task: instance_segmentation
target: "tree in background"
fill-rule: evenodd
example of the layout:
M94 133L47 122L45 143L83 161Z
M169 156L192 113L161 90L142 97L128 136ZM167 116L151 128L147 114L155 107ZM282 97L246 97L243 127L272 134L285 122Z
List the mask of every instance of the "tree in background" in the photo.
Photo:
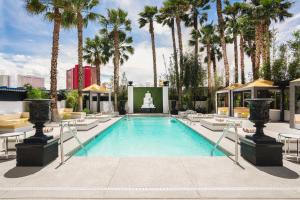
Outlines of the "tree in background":
M152 51L153 63L154 87L157 87L157 76L156 57L155 43L154 28L154 21L158 12L158 10L156 6L145 6L143 11L139 13L140 18L139 18L138 22L139 21L140 28L144 27L147 24L149 24L149 32L151 37Z
M220 41L222 49L223 58L224 62L225 74L225 85L227 86L229 85L230 77L230 71L227 54L226 44L225 31L225 27L226 25L223 17L222 2L221 0L216 0L216 4L218 20L218 24L220 39Z
M101 69L100 65L102 64L104 65L108 62L111 55L110 56L110 52L109 39L106 37L101 37L97 35L92 39L90 37L86 38L85 42L85 46L83 50L84 52L84 57L83 55L84 60L88 63L96 66L96 72L97 84L101 86Z
M119 8L120 9L108 9L107 11L107 15L106 17L102 15L100 16L99 21L103 28L101 29L101 33L107 35L112 39L113 43L113 53L114 75L114 109L118 111L118 103L117 98L119 90L119 78L120 64L122 61L120 54L120 42L122 38L124 43L128 42L132 43L132 38L127 38L125 33L131 31L131 22L128 18L128 13L123 10ZM122 49L126 49L131 51L133 54L133 47L129 48L129 46L125 45ZM128 54L124 54L123 58L125 59L128 58Z
M178 41L179 47L179 54L180 60L179 64L180 68L179 75L180 73L179 90L179 97L183 96L182 95L183 77L184 73L183 60L183 49L182 32L181 23L182 19L188 10L189 8L189 4L187 0L168 0L164 2L164 6L166 10L168 10L174 16L177 30ZM179 98L179 108L181 105L181 101Z
M68 2L65 0L50 0L46 1L38 0L26 0L26 10L30 13L36 15L44 15L45 18L53 23L52 44L51 60L50 81L50 87L51 109L51 121L59 121L59 116L57 108L57 64L59 49L59 38L61 26L63 26L71 22L68 19L64 17L66 7L68 6Z
M75 26L77 30L78 48L78 69L79 73L78 84L78 111L82 111L83 101L82 97L83 81L83 28L87 26L88 22L92 20L96 20L97 16L98 16L96 13L92 12L92 9L99 4L99 0L69 0L70 4L70 5L68 9L68 14L67 18L73 22L70 26Z
M157 22L160 23L164 26L165 25L169 26L171 30L172 40L173 52L174 68L174 72L175 72L174 76L176 84L176 88L179 102L179 107L181 107L181 100L182 88L180 88L180 83L179 68L177 55L177 51L175 33L175 15L172 10L168 7L163 7L159 10L161 14L157 15Z
M240 13L241 15L240 3L235 3L231 4L229 1L225 1L225 7L223 12L225 15L225 19L227 27L228 33L226 34L232 35L234 47L234 82L237 83L239 82L239 71L238 56L239 58L238 49L238 43L239 25L238 20Z

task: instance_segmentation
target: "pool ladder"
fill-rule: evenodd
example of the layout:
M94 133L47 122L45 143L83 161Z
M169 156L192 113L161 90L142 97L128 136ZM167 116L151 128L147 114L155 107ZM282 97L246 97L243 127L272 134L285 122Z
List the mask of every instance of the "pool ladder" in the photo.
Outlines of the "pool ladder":
M226 129L225 127L221 136L216 143L211 151L211 156L213 156L214 151L217 149L220 144L220 143L224 137L228 134L230 128L234 128L235 142L235 164L238 164L238 140L239 140L238 136L238 132L237 128L240 127L241 127L242 122L231 121L229 120L226 122L228 123L226 127Z
M63 147L64 140L63 136L64 130L64 128L68 128L66 129L71 133L83 150L87 153L87 151L86 149L82 143L79 139L77 135L76 120L62 120L60 123L60 148L61 160L61 164L65 163L64 162L64 145ZM74 128L71 128L72 127Z

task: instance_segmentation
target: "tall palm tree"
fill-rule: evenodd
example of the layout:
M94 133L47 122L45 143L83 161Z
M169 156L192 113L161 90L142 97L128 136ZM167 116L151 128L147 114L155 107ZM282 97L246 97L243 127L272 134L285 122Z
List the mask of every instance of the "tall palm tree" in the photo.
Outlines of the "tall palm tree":
M88 22L92 20L96 20L97 14L91 11L93 8L99 4L99 0L69 0L70 4L68 11L68 18L72 20L74 24L71 24L77 28L78 50L78 67L79 71L78 88L78 111L82 111L83 102L82 98L83 80L83 28L87 26Z
M62 25L67 23L69 21L64 21L64 11L67 5L67 0L50 0L46 1L38 0L26 0L26 10L30 13L36 15L44 15L49 21L53 22L52 46L51 60L50 83L50 87L51 109L51 121L58 121L59 117L57 107L57 64L59 49L59 40L60 30Z
M103 16L100 16L99 21L103 28L101 32L108 35L111 35L113 42L113 47L114 51L113 52L114 56L113 60L114 66L114 107L116 111L118 108L118 104L117 97L119 90L119 82L120 50L120 31L123 30L125 34L126 32L131 31L131 22L128 18L128 13L119 8L120 9L108 9L107 12L107 17Z
M152 52L153 60L153 64L154 82L154 87L157 87L157 76L156 57L155 43L154 28L154 24L155 16L157 15L158 11L157 7L155 6L145 6L143 11L139 13L140 19L139 17L139 22L140 28L144 27L145 25L149 23L149 32L151 36Z
M255 57L255 78L258 78L258 72L259 72L261 56L263 61L264 66L270 68L270 32L269 27L272 21L276 22L279 21L284 21L285 18L293 16L288 10L292 6L292 2L289 0L264 1L261 0L250 0L249 10L252 15L251 16L256 23L255 32L255 44L256 48ZM267 70L270 71L270 69Z
M238 83L239 81L239 76L238 53L238 35L239 31L238 22L237 20L239 16L240 12L240 4L238 3L230 4L230 2L229 1L225 1L225 4L224 13L226 17L225 19L226 19L228 29L227 29L230 34L232 34L233 38L234 48L234 66L235 64L234 71L234 77L235 83Z
M214 27L212 23L211 23L203 26L200 31L201 36L200 40L204 47L203 48L206 52L206 59L205 59L207 63L207 69L208 95L210 97L209 100L209 108L211 108L211 100L210 102L212 95L212 75L211 71L212 57L211 59L212 51L212 44L213 44L215 40L214 31L215 31Z
M194 41L198 41L193 43L194 49L195 64L199 63L198 62L199 45L198 40L199 36L198 31L199 19L200 17L200 23L202 23L207 20L207 14L208 13L204 12L211 8L209 4L210 0L188 0L190 7L189 11L185 18L184 18L186 26L191 27L193 27L192 34L194 38Z
M179 90L180 94L179 93L180 98L182 95L183 77L184 73L183 60L183 47L182 36L181 21L184 16L188 10L189 9L189 5L187 0L168 0L164 2L164 7L174 16L177 30L178 41L179 47L179 54L180 60L179 64L180 68L180 86ZM181 107L181 102L179 104ZM181 100L182 99L178 100L181 101Z
M109 61L110 55L109 49L110 50L108 38L106 37L102 37L102 38L97 35L92 39L88 37L85 42L85 46L83 50L84 51L84 55L83 57L87 62L88 63L96 66L96 72L97 84L101 86L101 78L100 80L101 74L101 70L100 65L102 64L106 65L105 64Z
M218 18L218 22L220 37L220 41L222 49L224 63L225 73L225 83L227 87L229 85L230 77L229 65L228 61L226 45L225 32L225 23L222 12L223 12L222 7L222 1L220 0L216 0L217 14Z
M157 15L157 22L162 24L163 26L166 25L171 29L172 40L173 50L174 65L175 71L175 76L176 86L179 103L180 104L179 107L181 106L181 95L179 95L183 92L180 92L180 83L179 70L177 54L176 40L175 35L175 18L171 11L167 7L163 7L160 9L160 13L161 14Z

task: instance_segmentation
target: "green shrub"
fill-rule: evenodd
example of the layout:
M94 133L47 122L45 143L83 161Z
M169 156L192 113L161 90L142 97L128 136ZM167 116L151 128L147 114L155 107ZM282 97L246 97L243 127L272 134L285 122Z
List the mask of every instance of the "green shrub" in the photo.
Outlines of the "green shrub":
M66 98L66 108L73 108L74 111L76 111L78 106L78 92L76 90L72 90L68 92L67 91Z
M33 88L30 84L27 84L23 86L26 88L27 92L27 99L48 99L49 97L49 96L46 92L41 89L37 88Z

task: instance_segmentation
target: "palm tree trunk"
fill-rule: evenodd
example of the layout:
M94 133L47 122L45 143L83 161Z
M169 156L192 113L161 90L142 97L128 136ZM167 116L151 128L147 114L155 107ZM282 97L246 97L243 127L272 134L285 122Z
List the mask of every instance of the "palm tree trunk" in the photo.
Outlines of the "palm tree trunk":
M152 48L153 64L154 81L154 87L157 87L157 74L156 59L155 41L154 31L153 22L151 19L150 23L149 30L151 37Z
M58 8L54 8L54 20L52 48L51 62L50 81L50 88L51 108L51 121L55 122L59 121L59 116L57 108L57 63L59 47L59 39L61 20L61 16Z
M83 109L83 99L82 95L83 83L83 21L82 17L80 13L78 13L78 21L77 25L78 37L78 69L79 73L78 84L78 110L80 113Z
M181 107L181 96L179 95L180 93L180 88L179 71L178 63L177 52L176 42L175 33L174 21L173 18L171 24L172 40L173 48L174 60L175 68L176 82L177 92L179 104L179 107Z
M238 48L237 35L235 32L233 37L234 41L234 58L235 70L234 68L235 74L235 83L238 83L239 81L239 75L238 70L239 72L238 65Z
M95 62L96 69L96 73L97 79L96 77L97 85L101 85L101 73L100 62L98 61Z
M255 80L259 78L260 58L261 60L261 37L262 39L261 35L262 33L261 24L257 24L255 27L255 68L253 74L253 80Z
M180 73L179 90L179 97L180 101L179 105L182 105L182 101L181 103L182 97L181 99L182 95L182 92L183 78L184 71L183 66L183 52L182 35L181 31L180 18L178 17L176 17L176 22L178 38L179 48L180 64Z
M251 52L250 59L251 57L252 69L252 78L254 81L254 77L255 69L256 61L255 52L253 52L252 54Z
M245 84L245 70L244 55L244 38L242 34L240 36L240 58L241 74L241 83L244 84Z
M211 58L213 66L212 75L213 73L213 80L214 78L213 83L213 87L217 86L216 85L216 80L215 80L217 76L217 71L216 56L215 54L212 50L211 57Z
M199 47L198 38L198 34L195 34L195 44L194 49L195 61L195 65L198 65L198 55ZM193 20L193 26L195 31L198 31L198 16L196 11L194 11ZM194 9L196 9L195 7Z
M267 43L266 39L267 37L267 33L265 32L266 30L266 25L264 21L261 25L262 33L261 31L262 35L262 41L261 45L262 53L262 57L263 65L266 65L267 63Z
M222 4L221 0L217 0L217 9L218 21L220 36L221 43L223 55L224 62L225 74L225 81L227 87L229 85L230 77L229 66L227 54L226 43L224 32L225 26L225 24L222 13Z
M119 44L119 34L118 30L114 30L114 56L113 60L114 64L114 108L116 112L118 109L118 102L119 84L119 67L120 61Z
M209 42L208 41L206 46L207 56L207 69L208 77L207 75L208 79L208 111L210 111L211 105L211 99L212 89L211 72L211 46Z

